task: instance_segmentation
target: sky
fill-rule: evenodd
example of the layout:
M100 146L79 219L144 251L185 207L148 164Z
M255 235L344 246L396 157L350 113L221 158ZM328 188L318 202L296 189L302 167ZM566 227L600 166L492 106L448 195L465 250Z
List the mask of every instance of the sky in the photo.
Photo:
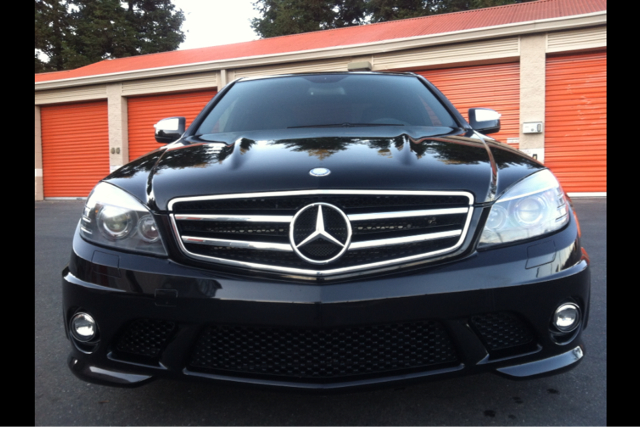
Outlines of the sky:
M250 19L258 16L257 12L253 10L252 2L256 0L171 0L176 7L182 9L185 15L185 20L182 26L182 30L186 37L185 41L179 46L179 50L212 46L255 40L259 38L250 27Z

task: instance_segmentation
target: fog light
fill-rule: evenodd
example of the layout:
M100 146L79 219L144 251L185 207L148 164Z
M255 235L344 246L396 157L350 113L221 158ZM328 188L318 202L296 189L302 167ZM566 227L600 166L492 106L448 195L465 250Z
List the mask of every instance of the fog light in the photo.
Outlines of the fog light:
M70 331L73 337L77 340L81 342L88 342L95 338L97 334L97 325L94 319L90 315L86 313L81 312L74 315L70 323Z
M570 332L574 330L579 326L580 322L580 309L576 304L572 303L565 303L558 307L554 314L553 320L553 324L559 331L564 332Z

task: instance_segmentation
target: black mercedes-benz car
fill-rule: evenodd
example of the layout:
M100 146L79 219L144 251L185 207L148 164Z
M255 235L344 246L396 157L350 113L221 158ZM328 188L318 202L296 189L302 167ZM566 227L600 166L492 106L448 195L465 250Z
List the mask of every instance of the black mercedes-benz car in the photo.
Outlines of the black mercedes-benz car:
M116 170L100 182L89 195L75 234L70 262L62 273L64 325L71 345L68 367L83 380L107 385L136 386L157 378L194 379L311 390L345 389L491 371L512 378L525 378L561 372L577 365L585 353L580 334L587 325L590 289L589 258L581 246L578 220L559 182L543 164L485 135L500 130L499 113L486 108L469 109L469 124L435 86L416 74L355 72L304 74L235 80L219 92L186 130L183 116L159 120L154 135L164 146Z

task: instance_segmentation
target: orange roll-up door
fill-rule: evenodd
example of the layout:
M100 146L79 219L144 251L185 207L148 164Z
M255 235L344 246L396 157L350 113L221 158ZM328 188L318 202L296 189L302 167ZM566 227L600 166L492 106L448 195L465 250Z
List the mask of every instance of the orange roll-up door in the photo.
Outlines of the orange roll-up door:
M44 197L87 197L94 186L103 178L109 174L109 147L107 101L99 101L74 104L41 106L41 113L43 175Z
M545 165L555 172L566 192L606 192L606 125L607 121L606 94L606 52L596 53L547 58L546 71L545 136Z
M177 116L185 116L187 128L203 108L213 97L218 91L212 90L194 92L136 97L128 98L128 125L129 159L133 160L163 145L155 141L153 125L162 119Z
M501 113L501 128L500 132L488 135L506 144L508 138L519 139L520 74L519 63L515 63L496 64L443 69L414 71L428 79L432 83L446 96L468 122L468 109L478 107L489 108ZM513 143L514 148L519 148L519 144Z

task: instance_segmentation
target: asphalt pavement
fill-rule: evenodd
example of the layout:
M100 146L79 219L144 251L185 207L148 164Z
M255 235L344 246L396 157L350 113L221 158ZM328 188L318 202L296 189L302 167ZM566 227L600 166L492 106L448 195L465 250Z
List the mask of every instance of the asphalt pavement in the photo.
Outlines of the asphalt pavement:
M332 395L309 395L168 380L159 380L136 389L123 389L90 384L76 378L66 367L66 358L70 348L62 326L61 273L69 258L73 232L82 211L83 201L35 201L35 425L603 425L607 424L606 277L606 198L575 198L574 203L581 224L583 244L590 256L592 276L591 310L588 328L582 334L587 349L583 362L574 369L562 374L533 380L515 381L489 374L429 382L406 387Z

